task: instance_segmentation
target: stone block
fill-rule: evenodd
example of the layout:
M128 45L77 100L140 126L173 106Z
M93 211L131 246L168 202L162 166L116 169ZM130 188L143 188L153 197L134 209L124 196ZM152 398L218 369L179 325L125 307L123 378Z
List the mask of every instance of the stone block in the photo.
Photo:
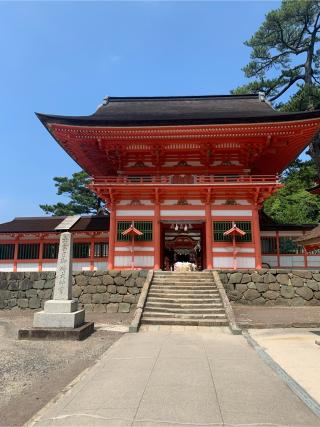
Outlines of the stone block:
M69 313L77 311L78 305L78 303L74 300L50 300L45 302L44 307L44 311L47 313L54 313L58 314L63 313Z
M26 292L24 291L18 291L17 294L17 298L20 299L24 299L26 296Z
M285 285L281 286L280 292L282 297L288 299L294 298L295 294L295 288L292 286L288 286Z
M256 283L255 283L251 281L252 282L247 283L248 289L256 289Z
M10 298L11 294L12 293L8 290L0 290L0 300L6 300Z
M238 283L236 284L235 285L235 290L239 291L241 293L245 292L248 288L246 284L244 283Z
M77 285L82 286L86 286L88 283L88 277L83 275L78 275L75 277L75 281Z
M105 273L105 271L103 270L96 270L94 273L94 275L98 277L99 276L103 276Z
M102 295L102 303L107 304L105 303L109 303L110 299L110 294L106 293L100 295Z
M266 306L275 306L276 304L275 300L266 300L265 305Z
M117 288L117 292L121 295L125 295L127 292L127 287L123 286L118 286Z
M223 273L219 272L219 276L222 283L225 284L228 282L228 278L226 273Z
M233 273L230 275L229 282L230 283L234 284L241 283L242 277L242 273L240 272L235 272L237 273Z
M320 282L320 273L313 273L313 279L317 281L318 282Z
M97 292L100 293L105 293L107 290L107 286L103 285L98 285L97 288Z
M107 306L107 313L114 313L118 312L119 304L117 303L109 303Z
M306 287L296 288L296 293L301 297L306 300L309 300L313 298L313 292L310 288L305 286Z
M281 297L279 297L275 300L273 301L275 301L275 305L286 306L291 305L291 301L292 301L291 299L287 299L280 296Z
M314 297L319 300L320 300L320 292L314 292Z
M140 293L140 291L138 287L131 287L133 288L129 288L128 290L130 294L136 294Z
M8 284L7 280L0 280L0 289L7 289Z
M138 278L139 276L139 271L135 270L136 271L132 271L132 276L130 277L134 278Z
M73 297L78 298L79 298L82 292L82 288L80 286L76 285L74 285L72 289L72 293Z
M263 275L262 277L259 273L255 272L256 273L252 273L251 276L251 281L255 283L263 282L264 278L263 280Z
M8 300L8 304L7 302L9 308L12 308L16 306L17 304L17 300L16 298L12 298Z
M99 275L99 277L93 277L89 278L89 285L95 285L93 286L101 285L102 283L102 279Z
M277 282L283 285L287 285L289 284L289 280L288 273L284 273L286 274L278 274L276 278Z
M304 282L303 278L299 277L292 276L294 277L291 278L291 282L292 286L297 287L302 287L304 286Z
M247 273L244 273L242 276L241 283L245 284L250 282L251 280L251 275Z
M89 312L93 312L94 305L92 304L84 304L83 307L85 311Z
M127 279L131 277L132 273L132 271L128 270L124 270L122 271L121 272L121 277L123 277Z
M266 301L263 297L259 297L250 302L253 304L258 305L264 305Z
M35 289L30 289L26 291L26 297L29 298L36 297L37 295L37 290Z
M84 304L86 304L91 303L92 299L92 295L90 294L83 294L79 297L79 301Z
M124 285L125 283L125 278L120 276L118 276L114 278L114 283L119 286Z
M306 282L307 288L308 286L311 290L316 291L320 290L319 289L319 283L314 280L307 280Z
M121 313L126 313L130 312L130 304L128 303L120 303L119 306L119 310L117 310Z
M117 287L114 285L108 285L107 290L109 293L115 294L117 291Z
M50 313L43 311L34 314L34 318L33 325L34 327L53 328L76 328L84 323L85 315L85 310L80 310L70 313Z
M38 280L33 283L33 288L36 289L43 289L45 284L45 280Z
M25 278L20 281L19 282L19 289L24 291L32 288L32 283L29 278Z
M117 303L122 302L123 298L123 296L119 294L111 294L109 299L110 303Z
M269 284L267 283L261 282L257 282L256 285L256 289L260 292L266 292L269 288Z
M91 294L96 293L96 286L92 285L86 285L88 286L84 287L83 292L86 293L90 294L91 292Z
M31 309L35 309L40 308L41 304L40 299L37 297L31 297L29 301L29 308Z
M277 299L280 295L280 293L276 291L269 290L263 293L263 297L268 300L273 300Z
M311 279L312 279L312 272L307 270L293 270L293 272L294 276L298 276L302 278Z
M141 277L146 278L149 270L140 270L139 273L139 277Z
M267 283L268 284L276 281L276 277L272 274L270 273L266 273L264 276L264 283Z
M280 284L278 283L269 283L269 290L275 291L279 291L280 289Z
M53 289L54 287L55 281L54 279L51 279L46 281L45 280L44 289Z
M136 302L135 300L135 296L133 295L125 295L123 298L123 302L125 303L129 303L131 304ZM319 298L320 300L320 295Z
M130 277L127 281L126 279L125 286L130 287L136 286L135 285L135 279L131 277L131 279Z
M10 280L8 284L8 290L15 291L19 290L19 282L15 280Z
M320 301L314 298L308 301L306 301L306 305L311 306L320 306Z
M230 291L228 295L229 299L232 301L236 301L240 299L241 299L242 295L242 293L240 291L236 290L232 291Z
M138 277L136 280L136 285L138 288L142 288L145 282L145 278L143 277Z
M115 278L116 277L120 274L120 271L118 270L109 270L108 273L111 277Z
M299 296L300 297L296 297L291 300L291 305L294 306L302 306L306 305L306 300L302 298Z
M81 273L85 276L89 277L93 277L94 276L94 272L92 271L84 271Z
M103 285L109 286L107 285L112 285L114 284L114 280L112 276L108 275L104 275L102 278L102 281Z
M94 312L98 312L101 313L106 312L106 307L105 305L101 303L102 304L96 304L93 306L93 310Z
M95 304L102 304L103 300L103 295L101 294L93 294L92 297L92 303Z
M260 293L257 290L253 289L248 289L248 290L244 292L243 296L246 300L251 301L255 299L260 297Z

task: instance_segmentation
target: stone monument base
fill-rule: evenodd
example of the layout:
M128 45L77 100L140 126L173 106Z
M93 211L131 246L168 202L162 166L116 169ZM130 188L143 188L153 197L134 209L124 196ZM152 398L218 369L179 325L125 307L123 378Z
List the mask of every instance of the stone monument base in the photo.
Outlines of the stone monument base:
M94 331L94 322L86 322L79 327L73 328L38 328L36 327L21 329L18 332L18 339L31 339L38 340L36 339L61 340L83 340L90 336Z
M73 300L50 300L45 302L44 309L43 311L34 314L33 326L36 328L76 328L80 326L84 323L85 317L85 309L78 310L78 305L77 301Z

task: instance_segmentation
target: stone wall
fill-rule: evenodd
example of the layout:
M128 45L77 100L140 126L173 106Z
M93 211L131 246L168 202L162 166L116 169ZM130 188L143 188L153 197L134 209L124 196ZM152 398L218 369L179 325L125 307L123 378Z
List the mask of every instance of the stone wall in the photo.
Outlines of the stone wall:
M77 272L73 272L73 298L79 301L79 306L84 308L88 311L103 312L126 312L133 311L139 298L143 284L147 275L148 270L132 271L123 271L109 270L111 271ZM38 309L44 306L45 301L52 298L55 276L55 272L0 272L0 309Z
M239 304L262 305L269 305L267 306L280 305L289 306L320 305L320 271L302 270L263 269L255 271L250 270L246 271L220 271L219 276L225 288L230 301Z

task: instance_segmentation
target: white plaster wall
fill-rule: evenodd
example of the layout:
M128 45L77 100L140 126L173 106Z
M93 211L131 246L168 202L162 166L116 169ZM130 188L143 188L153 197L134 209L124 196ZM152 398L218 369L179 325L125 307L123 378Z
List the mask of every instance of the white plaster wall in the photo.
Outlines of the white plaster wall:
M308 266L311 267L320 268L320 256L313 255L309 255L308 258Z
M154 216L154 210L117 210L116 213L117 216L121 216L130 217L134 216L135 217L150 216Z
M237 199L236 202L239 205L250 205L250 204L247 200L241 199ZM226 203L226 199L217 199L219 200L215 200L213 204L216 205L224 205Z
M134 256L134 264L135 266L144 267L153 267L154 265L154 257L152 256ZM130 267L132 263L132 257L130 256L115 256L115 258L114 263L115 267Z
M95 270L103 270L103 271L107 270L107 263L106 261L100 262L94 262L94 266Z
M153 247L139 246L134 246L134 251L144 251L153 252L154 250L154 248ZM132 248L131 246L116 246L115 248L115 252L121 252L125 251L126 252L131 252Z
M252 210L237 210L227 209L224 209L220 210L211 210L212 216L220 216L237 217L252 216Z
M161 209L160 214L160 215L164 217L167 216L188 217L199 216L205 216L205 210L167 210Z
M18 272L23 271L38 271L38 263L18 263L17 266L17 270Z
M42 266L42 271L56 271L56 263L43 263Z
M233 248L231 247L213 247L212 250L214 252L226 252L231 253L233 252ZM254 248L246 247L241 248L240 246L240 248L236 248L236 251L239 253L253 253L255 252Z
M1 263L0 266L0 271L3 272L9 272L13 271L13 263Z
M86 271L90 270L90 263L88 262L73 262L73 270L76 271Z
M262 255L262 261L263 263L267 263L271 267L276 267L277 265L277 256L266 255Z

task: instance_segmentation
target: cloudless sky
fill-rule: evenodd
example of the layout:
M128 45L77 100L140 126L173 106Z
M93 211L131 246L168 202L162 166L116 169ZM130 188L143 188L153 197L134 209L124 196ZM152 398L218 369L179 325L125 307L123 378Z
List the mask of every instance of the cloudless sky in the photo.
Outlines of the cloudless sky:
M52 114L67 115L87 115L93 113L105 96L147 96L227 94L233 88L246 82L241 69L248 61L250 50L242 43L252 36L264 19L265 13L280 6L277 1L166 2L56 2L0 2L0 222L11 220L14 216L37 216L45 214L39 207L40 203L55 203L62 197L56 195L56 189L52 180L53 176L69 176L80 168L52 138L34 115L34 111Z

